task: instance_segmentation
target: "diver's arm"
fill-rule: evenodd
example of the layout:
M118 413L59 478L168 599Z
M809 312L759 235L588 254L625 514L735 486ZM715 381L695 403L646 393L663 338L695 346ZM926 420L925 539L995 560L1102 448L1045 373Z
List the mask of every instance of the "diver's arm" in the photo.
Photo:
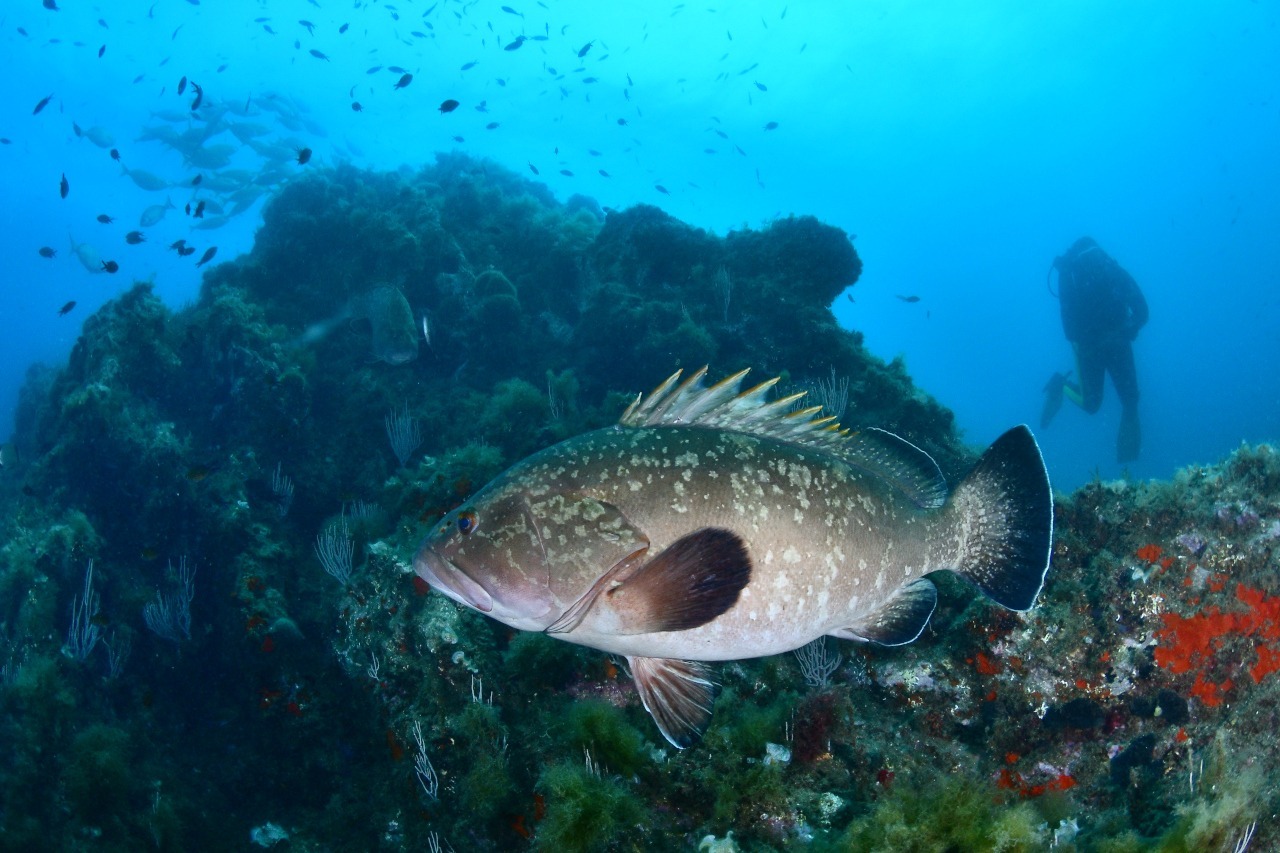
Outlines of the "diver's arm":
M1140 329L1149 321L1149 308L1144 296L1133 277L1128 273L1124 271L1124 293L1125 301L1129 311L1129 318L1127 326L1131 340L1135 338Z

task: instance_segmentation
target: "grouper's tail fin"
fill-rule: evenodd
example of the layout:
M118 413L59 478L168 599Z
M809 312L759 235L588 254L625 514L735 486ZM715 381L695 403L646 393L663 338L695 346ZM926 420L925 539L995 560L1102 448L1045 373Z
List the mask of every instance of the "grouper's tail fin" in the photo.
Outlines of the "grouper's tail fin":
M948 527L960 541L960 553L954 571L981 588L988 597L1008 608L1024 612L1032 607L1043 585L1051 553L1053 525L1053 499L1047 471L1034 436L1024 424L1006 431L990 446L947 501Z

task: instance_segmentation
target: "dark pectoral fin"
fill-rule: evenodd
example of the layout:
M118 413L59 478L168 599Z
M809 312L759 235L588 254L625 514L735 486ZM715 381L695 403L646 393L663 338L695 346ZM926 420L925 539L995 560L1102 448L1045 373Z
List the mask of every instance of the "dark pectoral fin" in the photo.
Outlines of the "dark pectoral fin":
M831 633L840 638L868 641L887 646L905 645L917 639L924 629L936 606L937 592L933 583L927 579L921 578L900 588L886 604L873 613L844 629Z
M719 528L702 528L679 539L616 586L604 593L604 600L618 619L617 630L627 634L689 630L708 623L731 608L750 579L752 566L745 542L734 532Z
M709 677L709 669L703 664L696 662L657 658L627 657L628 665L645 708L650 714L666 739L677 748L684 749L697 742L709 724L718 687Z

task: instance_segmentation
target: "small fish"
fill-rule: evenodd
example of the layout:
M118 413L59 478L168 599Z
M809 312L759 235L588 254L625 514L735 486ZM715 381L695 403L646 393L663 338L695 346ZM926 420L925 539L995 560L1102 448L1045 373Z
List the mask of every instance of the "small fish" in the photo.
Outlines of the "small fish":
M190 107L190 111L194 112L198 110L203 101L203 89L193 81L190 84L196 95Z
M51 94L40 100L35 106L32 114L35 115L40 113L50 101L53 95Z
M519 36L513 41L504 46L504 51L513 51L521 47L523 43L527 40L524 35Z
M344 23L339 27L338 32L340 35L345 33L349 27L349 23Z
M670 195L669 190L660 184L655 184L655 189L659 192L666 195Z
M452 99L447 99L441 103L438 109L442 114L454 111L459 105L459 101Z
M387 67L387 71L388 70L394 73L406 73L406 69L396 65L392 65Z
M519 12L513 8L505 5L501 6L501 10L506 13L518 16L524 18L523 14Z
M775 121L770 121L764 125L763 130L770 131L775 129L780 125Z
M351 109L356 112L362 112L363 108L360 102L354 101L351 105Z
M42 6L46 9L52 11L59 11L59 8L56 3L56 0L43 0Z
M594 43L594 41L590 41L577 51L577 58L581 58L585 57L590 50Z
M298 23L302 26L307 29L310 35L314 35L314 25L312 22L305 20L299 20Z
M207 249L200 260L196 264L197 267L202 266L210 261L216 255L217 247L215 246Z
M60 182L60 195L62 199L67 199L69 192L69 182L64 173L63 172Z
M126 243L130 245L136 245L146 241L145 235L140 231L135 230L127 233L125 237Z
M477 61L469 61L461 66L460 70L465 71L469 70L477 65Z
M45 246L38 249L38 255L47 259L51 259L55 257L57 253L52 247Z
M916 303L921 301L921 297L917 295L906 295L896 294L896 298L907 303Z
M177 86L177 95L182 96L185 92L186 87L188 81L186 76L184 74L181 78Z
M569 177L574 177L574 173L570 170L566 169L562 169L558 171L562 176Z
M319 50L315 49L309 49L309 54L318 59L325 61L330 61L326 54Z
M413 81L413 76L411 73L405 72L396 83L393 88L398 90L406 87Z
M109 150L109 155L113 161L120 161L121 157L120 153L117 148L113 148Z
M76 306L77 302L73 300L63 305L58 312L58 316L64 316L72 311Z
M197 204L192 216L198 219L203 217L206 204L205 200L200 200Z
M611 176L607 171L603 169L599 169L598 174L602 177L606 178L610 178Z
M616 122L618 126L626 126L628 123L625 118L617 118Z
M185 239L179 239L169 246L170 249L175 250L180 252L186 245Z
M366 70L366 74L371 75L377 73L383 69L383 66L374 66Z
M496 121L490 122L485 126L487 130L492 130L498 128L500 125L500 123Z
M528 167L534 175L540 175L540 173L536 166L529 162Z
M189 256L195 252L195 247L185 246L184 247L177 249L179 256L184 257Z
M297 163L300 165L304 165L310 161L312 154L312 149L305 147L297 150Z
M754 84L760 92L767 92L768 90L766 85L757 81L754 81Z
M97 54L98 58L102 58L105 53L106 47L104 44L99 49Z
M930 573L957 573L1003 607L1021 611L1032 609L1043 585L1052 551L1053 496L1039 448L1026 426L1012 428L994 442L952 492L932 459L916 446L881 429L843 430L818 407L794 410L801 393L768 400L777 379L741 391L746 370L707 386L704 368L682 383L677 372L650 394L636 398L617 425L571 438L518 463L436 523L413 559L414 572L435 591L519 630L534 631L625 657L644 706L666 739L679 749L694 744L711 721L716 689L708 663L779 654L825 636L889 646L909 644L926 629L939 597Z
M119 268L119 264L113 260L102 261L102 270L111 274L118 272Z

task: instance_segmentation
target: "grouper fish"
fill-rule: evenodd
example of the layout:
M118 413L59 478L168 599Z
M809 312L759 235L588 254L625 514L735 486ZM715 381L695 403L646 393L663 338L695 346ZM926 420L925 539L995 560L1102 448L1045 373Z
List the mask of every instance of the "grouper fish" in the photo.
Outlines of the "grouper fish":
M928 574L954 571L1007 609L1031 609L1048 572L1053 517L1051 487L1037 444L1025 425L1012 428L995 441L951 493L928 454L888 431L842 429L817 406L793 410L802 393L767 400L776 379L739 392L746 370L707 387L704 368L682 383L677 372L647 397L638 396L616 425L561 442L513 466L434 526L414 559L416 575L450 598L520 630L535 631L625 657L644 705L667 740L680 749L695 743L710 722L716 689L707 662L757 657L794 650L824 635L891 646L908 643L920 636L936 606L937 591Z

